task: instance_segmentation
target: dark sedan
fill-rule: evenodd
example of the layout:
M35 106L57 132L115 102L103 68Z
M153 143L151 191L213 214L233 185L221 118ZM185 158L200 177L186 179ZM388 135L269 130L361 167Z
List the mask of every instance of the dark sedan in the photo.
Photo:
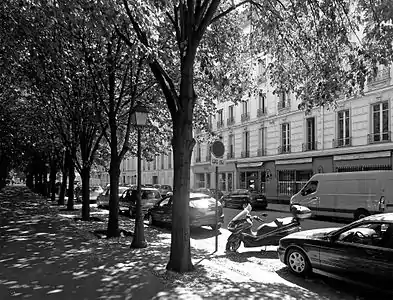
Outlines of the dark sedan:
M264 195L257 192L246 190L248 189L237 189L226 195L225 195L220 199L224 207L241 209L246 202L250 201L253 208L257 208L266 209L268 205L266 197Z
M309 272L313 272L344 280L362 284L370 287L386 289L390 289L393 282L393 213L386 213L367 217L354 222L341 228L330 228L309 230L296 233L287 236L281 239L279 243L278 254L281 261L288 266L293 273L300 275L304 275Z
M190 221L190 226L195 227L205 226L209 226L213 229L219 229L224 222L224 216L221 204L218 202L218 217L217 228L216 225L216 200L209 196L201 193L190 193L189 207ZM167 224L171 224L172 220L172 196L169 196L158 202L155 206L148 211L149 224L152 225L159 223Z

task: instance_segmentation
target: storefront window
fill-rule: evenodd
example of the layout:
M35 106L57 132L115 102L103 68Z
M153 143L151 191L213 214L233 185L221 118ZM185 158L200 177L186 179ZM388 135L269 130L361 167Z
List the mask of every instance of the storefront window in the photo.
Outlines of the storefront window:
M258 180L258 172L241 172L240 175L240 188L242 189L257 190L259 189Z
M298 192L313 175L313 170L301 170L297 171L293 170L278 170L278 194L290 196Z
M206 183L206 188L210 188L211 186L211 178L210 173L206 173L206 180L205 185Z
M204 173L199 173L195 174L195 180L196 180L195 184L195 188L201 188L205 187L205 178Z
M220 173L219 176L219 190L224 191L226 190L226 173Z
M228 173L228 191L232 191L233 189L233 175L232 173Z

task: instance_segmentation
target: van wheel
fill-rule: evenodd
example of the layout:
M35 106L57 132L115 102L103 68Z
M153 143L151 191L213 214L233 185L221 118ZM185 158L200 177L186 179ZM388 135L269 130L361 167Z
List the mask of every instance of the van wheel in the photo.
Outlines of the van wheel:
M361 219L370 215L370 214L367 210L363 209L357 209L354 214L354 219L357 220Z

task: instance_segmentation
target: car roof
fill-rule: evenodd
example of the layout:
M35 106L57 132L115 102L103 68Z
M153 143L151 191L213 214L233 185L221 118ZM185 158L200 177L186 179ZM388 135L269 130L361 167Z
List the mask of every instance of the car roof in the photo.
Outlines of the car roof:
M203 193L193 192L190 193L190 198L211 198L210 196Z
M366 217L360 220L363 221L381 221L385 222L386 221L392 223L393 223L393 213L380 213L382 214L377 214Z

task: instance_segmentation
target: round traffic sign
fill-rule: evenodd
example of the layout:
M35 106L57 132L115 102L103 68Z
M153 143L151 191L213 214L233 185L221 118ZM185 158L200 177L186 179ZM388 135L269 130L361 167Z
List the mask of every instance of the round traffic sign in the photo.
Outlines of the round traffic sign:
M224 144L220 141L216 140L212 145L211 150L214 156L217 157L222 157L224 155L225 149Z

